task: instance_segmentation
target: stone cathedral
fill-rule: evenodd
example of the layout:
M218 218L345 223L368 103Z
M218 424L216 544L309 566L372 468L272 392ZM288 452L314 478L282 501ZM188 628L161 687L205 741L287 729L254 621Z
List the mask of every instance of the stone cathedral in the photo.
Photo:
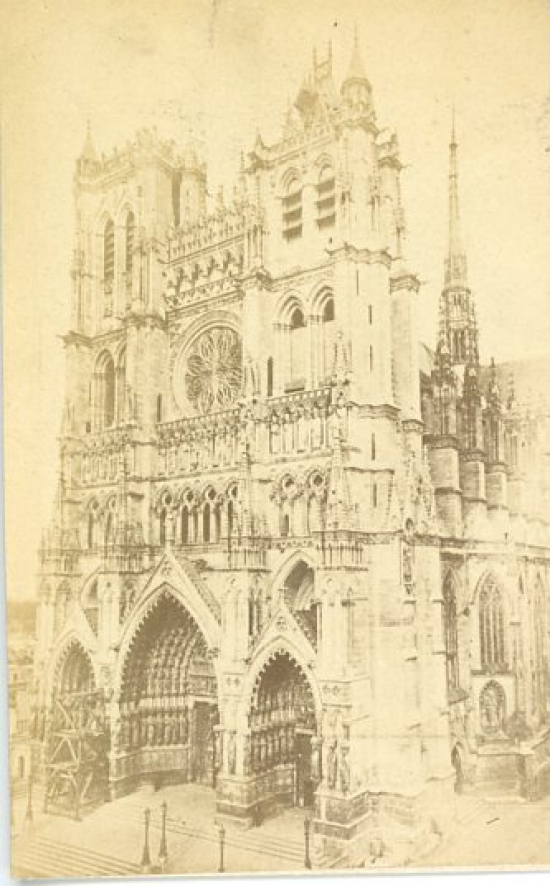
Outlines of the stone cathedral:
M388 846L398 833L411 842L451 826L454 790L541 792L550 755L549 729L550 448L546 412L522 405L511 374L481 361L475 305L460 235L456 138L450 144L448 254L443 259L438 339L431 348L420 345L417 312L419 280L406 262L398 138L378 124L372 92L356 38L347 75L339 88L333 80L331 54L314 60L274 145L257 138L233 186L207 200L207 169L195 146L179 150L147 129L109 156L97 154L89 131L73 178L76 226L72 275L72 320L65 336L66 396L60 441L60 474L53 519L41 542L34 735L51 808L65 797L108 802L145 784L200 782L215 792L218 815L254 826L287 805L311 809L315 846L323 855L361 864L375 837ZM88 763L73 764L65 735L89 733Z

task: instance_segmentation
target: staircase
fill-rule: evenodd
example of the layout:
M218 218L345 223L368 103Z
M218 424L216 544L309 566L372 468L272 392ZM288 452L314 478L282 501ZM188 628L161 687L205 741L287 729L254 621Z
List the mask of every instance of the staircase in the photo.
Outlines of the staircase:
M88 877L133 877L139 873L139 867L106 854L85 848L70 845L39 836L22 836L12 845L12 875L19 879L58 878L74 879Z

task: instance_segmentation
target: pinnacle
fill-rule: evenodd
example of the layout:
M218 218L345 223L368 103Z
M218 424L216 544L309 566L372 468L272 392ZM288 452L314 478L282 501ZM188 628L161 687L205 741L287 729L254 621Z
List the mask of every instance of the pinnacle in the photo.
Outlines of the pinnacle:
M97 160L97 156L91 133L91 124L89 118L87 122L85 142L81 154L81 159L90 162L94 162Z
M361 53L359 42L358 30L356 24L354 35L354 41L351 60L346 80L368 80L366 74Z

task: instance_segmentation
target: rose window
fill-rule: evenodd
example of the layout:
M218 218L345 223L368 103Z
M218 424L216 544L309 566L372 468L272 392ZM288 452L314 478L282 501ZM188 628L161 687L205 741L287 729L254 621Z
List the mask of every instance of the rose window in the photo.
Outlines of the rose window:
M242 351L240 338L234 330L226 327L214 327L204 332L194 341L187 355L185 374L185 390L187 399L197 412L205 413L230 407L234 403L240 392L242 372Z

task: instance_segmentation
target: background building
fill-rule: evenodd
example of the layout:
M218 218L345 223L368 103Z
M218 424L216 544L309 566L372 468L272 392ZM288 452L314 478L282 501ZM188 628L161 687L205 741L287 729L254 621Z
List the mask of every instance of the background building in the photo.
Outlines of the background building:
M67 379L59 483L52 524L44 535L36 657L37 725L48 802L91 802L133 790L142 782L197 781L213 785L219 813L256 824L283 804L314 807L315 838L323 852L361 862L374 835L389 843L398 828L417 840L449 824L452 791L467 781L529 791L544 768L547 683L548 476L544 411L522 410L509 377L504 391L501 369L481 366L475 310L459 228L456 138L451 137L449 241L436 350L420 349L415 306L420 281L406 264L397 137L378 126L372 93L356 40L348 72L339 90L333 81L331 56L314 60L277 143L266 146L259 134L231 193L219 191L208 211L206 168L193 145L181 152L145 129L121 151L99 158L89 132L75 172L76 230L71 328L65 336ZM68 719L84 747L85 775L64 770L59 738Z

